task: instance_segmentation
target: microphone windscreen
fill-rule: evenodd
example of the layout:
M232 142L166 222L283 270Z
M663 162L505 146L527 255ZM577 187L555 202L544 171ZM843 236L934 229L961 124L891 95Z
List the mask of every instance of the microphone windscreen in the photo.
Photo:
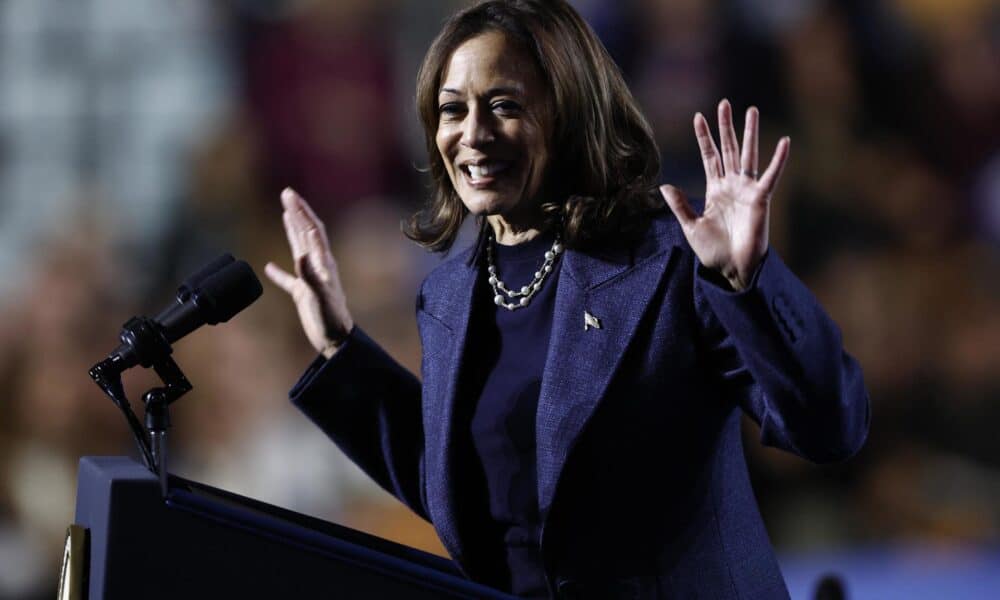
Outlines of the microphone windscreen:
M225 322L255 301L262 294L263 288L251 267L245 261L239 260L226 265L201 281L199 289L195 290L194 299L205 322L210 325Z
M190 298L192 293L199 288L201 284L205 279L236 260L231 253L224 253L210 262L201 267L198 271L186 278L178 288L177 299L181 302L185 302Z

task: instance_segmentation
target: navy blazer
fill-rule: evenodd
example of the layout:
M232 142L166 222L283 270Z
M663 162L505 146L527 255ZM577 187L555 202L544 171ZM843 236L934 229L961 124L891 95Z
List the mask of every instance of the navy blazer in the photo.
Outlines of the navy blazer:
M642 598L782 598L788 595L751 488L739 433L743 412L760 424L760 441L821 463L846 459L858 450L867 436L870 408L859 365L842 348L840 332L810 293L770 249L747 290L734 293L715 283L713 274L700 266L672 214L663 211L636 246L603 253L565 252L558 283L554 321L536 415L538 499L543 522L541 548L551 592L559 597ZM467 328L482 260L481 243L441 263L424 281L417 300L417 320L423 347L422 384L357 328L331 360L316 360L291 392L292 400L379 484L433 524L449 554L470 578L501 587L499 540L492 532L481 484L463 465L472 451L460 379L464 357L477 350ZM601 327L585 326L584 313L596 316Z

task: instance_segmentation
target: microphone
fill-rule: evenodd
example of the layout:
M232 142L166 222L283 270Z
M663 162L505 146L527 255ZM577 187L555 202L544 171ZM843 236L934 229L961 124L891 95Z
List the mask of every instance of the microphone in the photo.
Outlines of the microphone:
M184 302L188 300L193 293L205 279L236 260L233 255L227 252L218 257L202 267L196 272L183 281L178 290L176 299L180 302Z
M118 373L138 364L147 368L154 365L159 359L172 353L172 344L203 325L213 325L227 321L255 301L262 293L263 289L252 269L245 261L235 259L229 254L224 254L206 265L184 281L178 289L176 301L153 318L135 317L126 322L119 337L121 344L100 364L106 378L111 372Z

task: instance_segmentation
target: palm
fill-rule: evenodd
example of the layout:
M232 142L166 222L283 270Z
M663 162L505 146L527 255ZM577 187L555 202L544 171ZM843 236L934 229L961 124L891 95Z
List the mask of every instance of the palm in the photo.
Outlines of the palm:
M289 188L282 192L283 222L295 263L295 275L288 273L273 263L267 263L265 271L269 278L292 297L305 333L312 346L329 357L337 346L347 337L353 326L353 321L347 308L345 295L340 281L336 262L331 252L324 226L305 200Z
M731 108L726 100L719 106L719 125L722 150L721 157L712 138L708 123L701 114L696 115L694 125L706 173L705 207L701 215L696 214L681 192L671 186L662 186L661 191L680 222L688 242L703 266L720 272L736 290L745 288L767 250L769 205L775 187L788 156L789 142L788 137L781 140L767 169L758 180L756 174L758 163L757 148L758 126L756 108L748 109L742 150L738 144L733 126Z

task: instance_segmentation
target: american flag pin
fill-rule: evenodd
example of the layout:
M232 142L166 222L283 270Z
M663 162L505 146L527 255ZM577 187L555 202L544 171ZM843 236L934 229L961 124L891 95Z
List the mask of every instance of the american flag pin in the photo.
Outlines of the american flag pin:
M586 311L584 313L584 330L586 331L591 328L598 329L602 328L600 320L596 316Z

